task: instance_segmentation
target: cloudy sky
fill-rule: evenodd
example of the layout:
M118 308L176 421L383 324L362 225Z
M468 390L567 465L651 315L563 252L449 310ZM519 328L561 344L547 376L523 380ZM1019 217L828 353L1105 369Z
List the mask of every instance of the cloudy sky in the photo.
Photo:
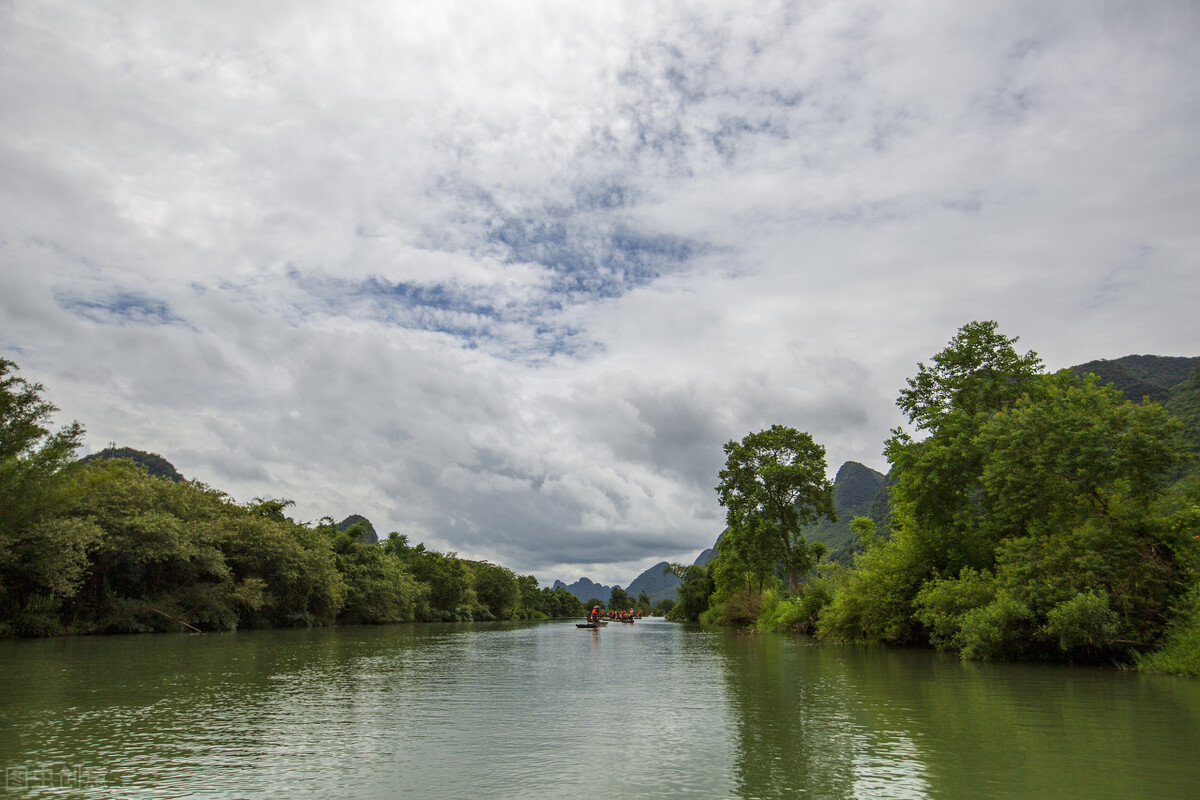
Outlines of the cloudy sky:
M902 419L893 402L905 379L970 320L992 319L1053 368L1134 353L1200 356L1200 4L1193 2L594 2L7 2L0 6L0 351L87 432L88 451L115 444L161 453L185 473L246 502L260 495L293 499L298 521L363 513L380 529L540 577L623 583L659 559L691 561L723 527L714 489L726 441L780 422L810 432L827 450L830 475L847 459L885 470L881 442Z

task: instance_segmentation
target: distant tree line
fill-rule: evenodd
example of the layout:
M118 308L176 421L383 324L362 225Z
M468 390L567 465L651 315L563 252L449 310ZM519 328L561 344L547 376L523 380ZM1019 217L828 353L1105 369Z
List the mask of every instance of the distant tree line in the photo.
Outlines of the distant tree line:
M909 381L896 402L916 429L914 435L895 429L884 450L891 464L890 519L882 531L865 516L851 522L862 546L851 568L821 563L823 548L802 536L803 526L833 515L823 449L803 433L780 425L726 445L727 461L718 489L728 526L710 566L669 566L682 580L674 618L808 632L825 639L931 646L975 659L1017 659L1136 664L1145 668L1200 675L1200 482L1195 463L1193 417L1172 414L1153 402L1134 404L1089 374L1045 373L1035 352L1020 354L992 321L969 323ZM1200 386L1200 375L1193 374L1188 385Z
M582 604L585 611L597 607L604 611L616 612L632 610L646 616L664 616L675 604L675 600L668 599L660 601L657 605L652 603L649 593L642 589L636 598L630 596L626 590L619 586L615 586L611 589L607 602L597 597L590 598Z
M20 378L13 362L0 358L0 635L19 636L183 630L217 631L244 628L414 621L484 620L581 616L583 603L564 589L540 589L534 575L520 576L503 567L430 550L395 532L378 545L361 542L365 520L340 531L330 518L308 525L287 518L288 501L259 499L243 504L201 483L151 475L144 466L124 458L76 461L84 429L76 422L54 433L48 425L56 408L42 397L43 387Z

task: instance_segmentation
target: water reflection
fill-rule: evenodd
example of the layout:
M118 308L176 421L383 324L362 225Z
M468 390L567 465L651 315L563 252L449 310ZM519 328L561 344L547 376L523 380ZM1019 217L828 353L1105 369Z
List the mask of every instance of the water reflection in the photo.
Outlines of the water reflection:
M827 653L802 638L729 634L722 639L719 648L727 675L727 686L736 720L738 743L736 754L739 796L747 798L787 798L805 794L826 798L927 797L925 770L916 744L904 729L866 727L857 719L853 685L845 673L832 668Z
M106 769L105 797L475 797L504 798L677 797L963 798L980 797L1191 797L1200 777L1200 682L1119 672L1015 665L967 664L926 652L814 645L802 638L709 631L648 620L598 631L577 631L572 623L424 626L0 642L0 758L6 766L78 764Z
M727 635L719 644L737 732L736 757L739 795L758 798L790 797L805 792L830 798L927 797L1190 797L1200 776L1195 750L1200 746L1200 687L1192 681L1122 672L1035 665L975 664L926 652L866 647L816 646L801 638L743 635Z

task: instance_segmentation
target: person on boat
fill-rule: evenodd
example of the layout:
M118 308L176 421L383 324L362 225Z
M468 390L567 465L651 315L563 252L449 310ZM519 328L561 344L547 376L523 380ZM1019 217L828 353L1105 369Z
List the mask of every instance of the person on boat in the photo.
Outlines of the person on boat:
M598 606L594 606L589 614L588 619L589 622L594 623L598 621L600 616L600 610Z

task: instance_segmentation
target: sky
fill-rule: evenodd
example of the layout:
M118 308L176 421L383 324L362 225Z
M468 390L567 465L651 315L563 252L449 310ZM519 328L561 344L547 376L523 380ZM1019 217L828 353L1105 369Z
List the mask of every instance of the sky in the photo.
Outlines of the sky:
M1200 3L1147 1L615 2L38 2L0 0L0 351L59 408L56 425L78 419L88 431L81 455L114 444L160 453L185 474L242 501L288 498L298 522L364 514L378 530L552 580L625 584L658 560L690 562L719 535L725 518L715 493L725 442L780 423L808 432L825 448L830 477L849 459L885 472L883 441L904 420L894 401L908 378L971 320L992 320L1053 369L1133 353L1200 356Z

